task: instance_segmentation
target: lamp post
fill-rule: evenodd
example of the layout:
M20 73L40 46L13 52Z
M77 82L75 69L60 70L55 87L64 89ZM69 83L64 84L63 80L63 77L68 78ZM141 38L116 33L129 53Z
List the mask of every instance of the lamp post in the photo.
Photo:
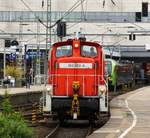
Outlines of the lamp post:
M4 49L3 59L4 61L3 66L4 72L3 77L5 80L6 72L6 51L5 46L4 44Z
M32 70L31 73L32 71L31 76L31 84L35 83L34 82L34 78L35 74L37 75L38 74L36 69L34 69L34 49L33 51L34 47L32 44L30 48L31 48L31 55L30 56L31 62L30 66ZM32 32L34 35L34 36L26 41L27 42L31 41L32 40L36 39L37 43L36 42L37 46L37 60L39 56L38 55L38 50L39 44L40 42L38 41L40 41L38 37L39 37L38 26L38 22L37 24L37 32L33 32L32 30L28 28L27 30L28 32Z
M41 63L40 56L40 40L39 36L40 30L40 25L38 21L37 24L37 48L36 61L36 73L37 79L36 77L37 81L37 84L41 84L41 80L40 71L40 61Z
M48 76L48 62L47 64L48 60L48 58L51 56L49 55L51 52L51 46L48 48L48 41L50 41L50 45L52 44L51 41L51 0L47 0L47 18L46 27L47 25L46 30L46 43L45 58L45 63L44 61L45 65L44 63L45 71L44 69L45 75L45 80L44 78L45 86L47 84ZM50 23L49 21L50 19Z
M27 26L30 24L24 23L22 22L22 18L20 18L19 31L19 35L20 33L19 38L20 44L19 49L18 60L17 65L19 69L24 71L24 77L25 79L26 68L25 61L23 66L22 68L23 61L23 57L22 50L25 45L25 43L23 41L23 30L24 28L22 27ZM21 81L17 83L19 83L19 86L21 86Z

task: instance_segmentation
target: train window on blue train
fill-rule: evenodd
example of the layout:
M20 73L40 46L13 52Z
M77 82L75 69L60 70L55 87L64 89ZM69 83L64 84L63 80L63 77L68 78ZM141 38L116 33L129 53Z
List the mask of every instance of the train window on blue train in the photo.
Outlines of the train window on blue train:
M97 55L97 50L95 46L82 45L81 48L81 56L94 57L98 56Z
M66 45L58 47L57 46L56 53L56 57L70 56L72 55L72 46L70 45Z

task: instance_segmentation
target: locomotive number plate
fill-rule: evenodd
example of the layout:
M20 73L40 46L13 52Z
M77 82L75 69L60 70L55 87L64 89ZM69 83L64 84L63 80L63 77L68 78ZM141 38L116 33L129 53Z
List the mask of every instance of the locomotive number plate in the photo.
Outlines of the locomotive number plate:
M59 66L59 68L75 68L88 69L92 69L92 63L60 63Z

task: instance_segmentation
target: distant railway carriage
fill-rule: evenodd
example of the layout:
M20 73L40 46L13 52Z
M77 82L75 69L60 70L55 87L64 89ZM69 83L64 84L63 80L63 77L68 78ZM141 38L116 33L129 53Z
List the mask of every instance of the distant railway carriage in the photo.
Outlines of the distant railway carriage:
M106 71L108 75L108 86L111 87L116 87L116 80L117 82L116 78L117 80L116 76L117 78L116 66L117 62L114 60L110 59L106 59L105 61L106 63L105 62L106 66Z
M90 119L88 120L96 119L100 112L108 113L108 99L107 84L105 78L104 73L105 63L104 65L102 46L97 43L93 42L82 41L78 39L67 40L69 41L60 42L56 43L52 46L51 57L49 61L49 75L48 82L50 86L48 90L45 94L45 98L44 109L45 111L56 112L61 122L65 119L75 119L79 118L84 119Z
M130 84L130 86L133 82L134 76L133 72L133 68L132 64L126 63L119 63L112 59L107 59L105 60L106 64L105 62L106 66L106 70L108 74L108 84L110 89L114 88L112 89L116 90L116 87L119 86L127 84Z
M147 82L150 83L150 63L144 63L144 76Z
M134 78L135 84L142 83L142 82L145 83L144 70L142 64L143 63L134 63L133 66L133 72L134 76L133 74Z

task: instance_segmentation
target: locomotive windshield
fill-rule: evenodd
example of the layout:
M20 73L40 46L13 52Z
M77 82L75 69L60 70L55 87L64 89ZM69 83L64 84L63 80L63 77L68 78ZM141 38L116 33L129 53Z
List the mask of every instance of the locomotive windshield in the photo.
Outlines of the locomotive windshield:
M97 50L95 46L91 46L83 45L81 47L81 56L94 57L98 56L97 55Z
M56 53L56 57L70 56L72 55L72 46L70 45L66 45L58 47L57 46Z

